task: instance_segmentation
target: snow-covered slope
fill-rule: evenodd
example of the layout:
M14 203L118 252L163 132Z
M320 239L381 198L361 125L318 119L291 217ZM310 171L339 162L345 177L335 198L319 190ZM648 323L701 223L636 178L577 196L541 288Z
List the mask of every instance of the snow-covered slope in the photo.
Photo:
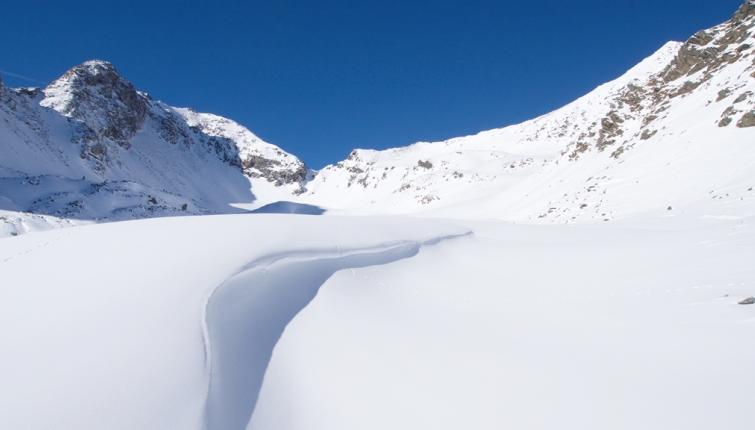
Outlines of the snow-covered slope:
M0 429L52 429L350 430L355 429L620 429L751 430L755 349L750 341L755 322L755 307L737 303L755 294L755 220L669 219L573 226L526 226L501 223L447 222L409 217L356 217L246 214L152 219L62 229L0 240Z
M382 218L353 218L276 215L223 215L139 220L55 230L0 240L0 425L1 429L242 429L250 417L269 357L286 324L313 298L322 282L338 269L384 263L414 256L419 248L469 231L452 223Z
M90 61L73 68L43 90L0 88L0 233L13 234L57 224L182 214L235 212L235 205L257 205L283 199L299 192L308 172L301 161L277 147L263 141L241 125L219 116L170 107L137 90L106 61Z
M557 111L521 124L442 142L424 143L384 151L354 150L346 160L322 169L308 186L301 200L334 209L363 212L418 213L459 217L499 218L530 222L603 221L641 213L684 209L694 202L708 202L706 211L724 215L734 206L755 209L755 122L755 3L748 0L729 22L698 33L685 43L670 42L624 75Z
M506 429L575 430L752 429L752 420L744 413L755 401L755 347L747 341L755 327L755 307L736 304L755 293L755 231L751 218L746 221L677 222L559 226L534 226L474 223L474 235L422 249L417 256L390 264L338 272L321 287L319 295L291 322L275 348L249 429L259 430Z

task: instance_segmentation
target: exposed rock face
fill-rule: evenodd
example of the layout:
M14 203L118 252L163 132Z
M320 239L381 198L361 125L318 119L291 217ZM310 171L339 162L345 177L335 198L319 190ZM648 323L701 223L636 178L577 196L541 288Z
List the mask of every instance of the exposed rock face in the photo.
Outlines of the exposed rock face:
M751 46L745 42L751 37L751 30L755 24L755 4L751 0L747 0L738 10L731 20L710 30L698 32L683 45L675 59L662 73L662 77L665 82L671 82L685 76L691 76L701 71L705 72L701 80L696 81L698 85L707 80L724 65L737 61Z
M307 169L303 164L293 167L293 169L280 169L284 165L280 160L270 159L255 155L249 155L241 161L244 171L251 177L263 177L278 185L303 182L306 178L307 174Z
M192 132L200 135L192 139L198 140L211 147L218 157L232 165L242 169L245 175L251 178L262 178L278 186L293 184L299 184L297 192L301 192L309 171L303 162L294 156L273 145L266 143L247 129L234 121L215 115L195 112L189 109L176 109L176 111L190 127ZM186 140L186 136L182 135L181 129L174 130L172 125L166 128L165 132L172 136L170 140Z
M624 133L620 125L625 121L616 111L611 111L601 121L601 129L598 131L599 135L596 145L597 149L601 151L605 149L608 146L616 143L616 138Z
M418 166L423 168L426 169L431 169L433 168L433 164L429 161L419 160L418 162Z
M755 110L748 112L742 116L742 117L737 123L737 127L742 128L744 128L755 127Z
M94 60L86 62L71 69L44 90L46 97L41 104L83 123L91 129L99 139L108 139L124 147L129 147L129 141L142 126L149 108L148 97L138 93L132 84L121 77L113 65L107 62Z
M691 37L688 41L692 45L701 46L705 46L713 40L713 36L705 30L701 30Z
M654 136L657 132L657 130L644 129L640 137L640 139L644 140L648 140Z
M741 23L745 22L748 18L752 18L755 14L755 1L751 0L745 0L745 3L738 9L733 18L734 23Z
M698 45L700 38L693 38L695 42L689 41L683 45L674 61L664 72L662 76L665 82L670 82L685 76L693 74L712 64L717 60L719 52L717 47L713 47L701 48L705 45Z
M752 95L752 92L748 91L743 93L735 99L733 103L737 104L745 101Z

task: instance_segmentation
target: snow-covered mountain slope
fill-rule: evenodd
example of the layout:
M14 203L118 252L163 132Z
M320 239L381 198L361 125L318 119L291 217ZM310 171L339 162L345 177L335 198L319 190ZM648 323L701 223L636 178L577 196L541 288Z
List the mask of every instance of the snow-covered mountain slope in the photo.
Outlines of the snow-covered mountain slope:
M755 294L755 219L725 220L685 218L570 226L534 226L398 217L233 215L150 219L62 229L0 240L0 429L114 429L299 430L513 428L544 429L751 429L755 349L750 341L755 322L755 307L737 303Z
M170 107L138 91L107 62L91 61L74 68L43 90L0 87L0 236L84 222L170 215L232 212L263 207L292 209L288 201L313 206L318 213L409 214L462 218L491 218L533 223L602 222L648 213L663 215L695 209L702 215L723 217L755 212L755 1L747 0L730 21L693 35L686 43L669 43L621 77L556 111L524 123L442 142L424 143L382 151L354 150L347 159L313 174L294 156L260 139L241 125L221 117Z
M618 79L556 111L521 124L442 142L424 143L382 151L354 150L346 160L322 169L308 186L301 200L334 209L359 212L418 213L459 217L499 218L530 222L558 222L611 220L641 213L684 209L693 203L706 202L703 211L724 215L733 207L742 207L755 214L755 106L755 3L748 0L728 22L696 34L685 43L669 43Z
M75 67L44 89L14 89L0 86L0 233L13 234L59 224L178 214L233 212L238 204L257 205L283 199L300 191L308 172L303 163L294 156L260 139L241 125L219 116L170 107L137 90L106 61L89 61Z

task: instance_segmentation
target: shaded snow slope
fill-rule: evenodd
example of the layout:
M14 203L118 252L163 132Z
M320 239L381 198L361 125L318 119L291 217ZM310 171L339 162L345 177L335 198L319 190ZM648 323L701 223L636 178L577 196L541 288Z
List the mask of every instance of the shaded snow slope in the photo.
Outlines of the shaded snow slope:
M243 429L252 415L273 348L291 319L314 298L320 286L338 270L385 264L416 255L424 243L403 241L371 248L353 250L293 252L267 257L249 264L243 271L224 282L211 296L207 306L206 321L208 330L206 339L211 375L206 414L207 427L213 429ZM426 244L437 243L454 236L436 238Z
M268 257L307 254L314 260L321 252L326 258L322 265L312 263L311 268L318 275L352 264L378 264L410 254L393 254L391 246L418 244L436 238L469 231L450 223L384 218L351 218L265 215L216 216L167 218L87 226L26 235L0 240L0 354L3 358L0 374L0 428L49 429L145 429L152 428L205 429L205 408L210 380L246 375L246 368L211 367L212 345L205 345L205 307L212 292L257 261L265 262ZM265 307L266 314L248 313L249 321L238 321L237 330L245 330L250 323L270 318L283 326L314 292L317 277L292 270L290 282L281 282L268 299L279 307ZM330 263L359 249L387 252L334 266ZM216 352L243 356L249 349L219 348ZM239 405L248 419L253 403ZM260 344L271 350L270 339L260 339ZM233 326L222 339L233 339ZM233 315L233 303L229 303L229 315ZM298 287L297 280L310 282Z
M286 201L281 201L273 203L258 208L253 211L255 213L271 213L292 214L315 215L323 215L326 211L318 206L292 202Z
M0 212L0 233L18 233L66 223L60 220L79 222L104 221L170 215L239 212L239 206L254 206L282 199L300 191L308 171L301 161L277 147L263 141L241 125L221 117L168 106L139 91L119 74L112 64L102 61L89 61L75 67L44 89L0 89Z

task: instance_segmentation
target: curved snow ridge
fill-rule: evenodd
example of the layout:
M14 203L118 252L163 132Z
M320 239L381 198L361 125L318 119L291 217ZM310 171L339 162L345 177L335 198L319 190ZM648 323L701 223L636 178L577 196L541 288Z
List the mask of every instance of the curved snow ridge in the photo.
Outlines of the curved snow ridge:
M206 364L209 376L209 381L204 417L205 429L246 429L254 410L266 370L274 348L289 322L314 298L322 284L338 270L386 264L415 256L423 246L430 246L448 240L472 235L472 231L461 234L441 236L425 241L396 241L372 247L345 249L339 248L282 252L262 257L246 265L216 288L206 301L203 330Z

